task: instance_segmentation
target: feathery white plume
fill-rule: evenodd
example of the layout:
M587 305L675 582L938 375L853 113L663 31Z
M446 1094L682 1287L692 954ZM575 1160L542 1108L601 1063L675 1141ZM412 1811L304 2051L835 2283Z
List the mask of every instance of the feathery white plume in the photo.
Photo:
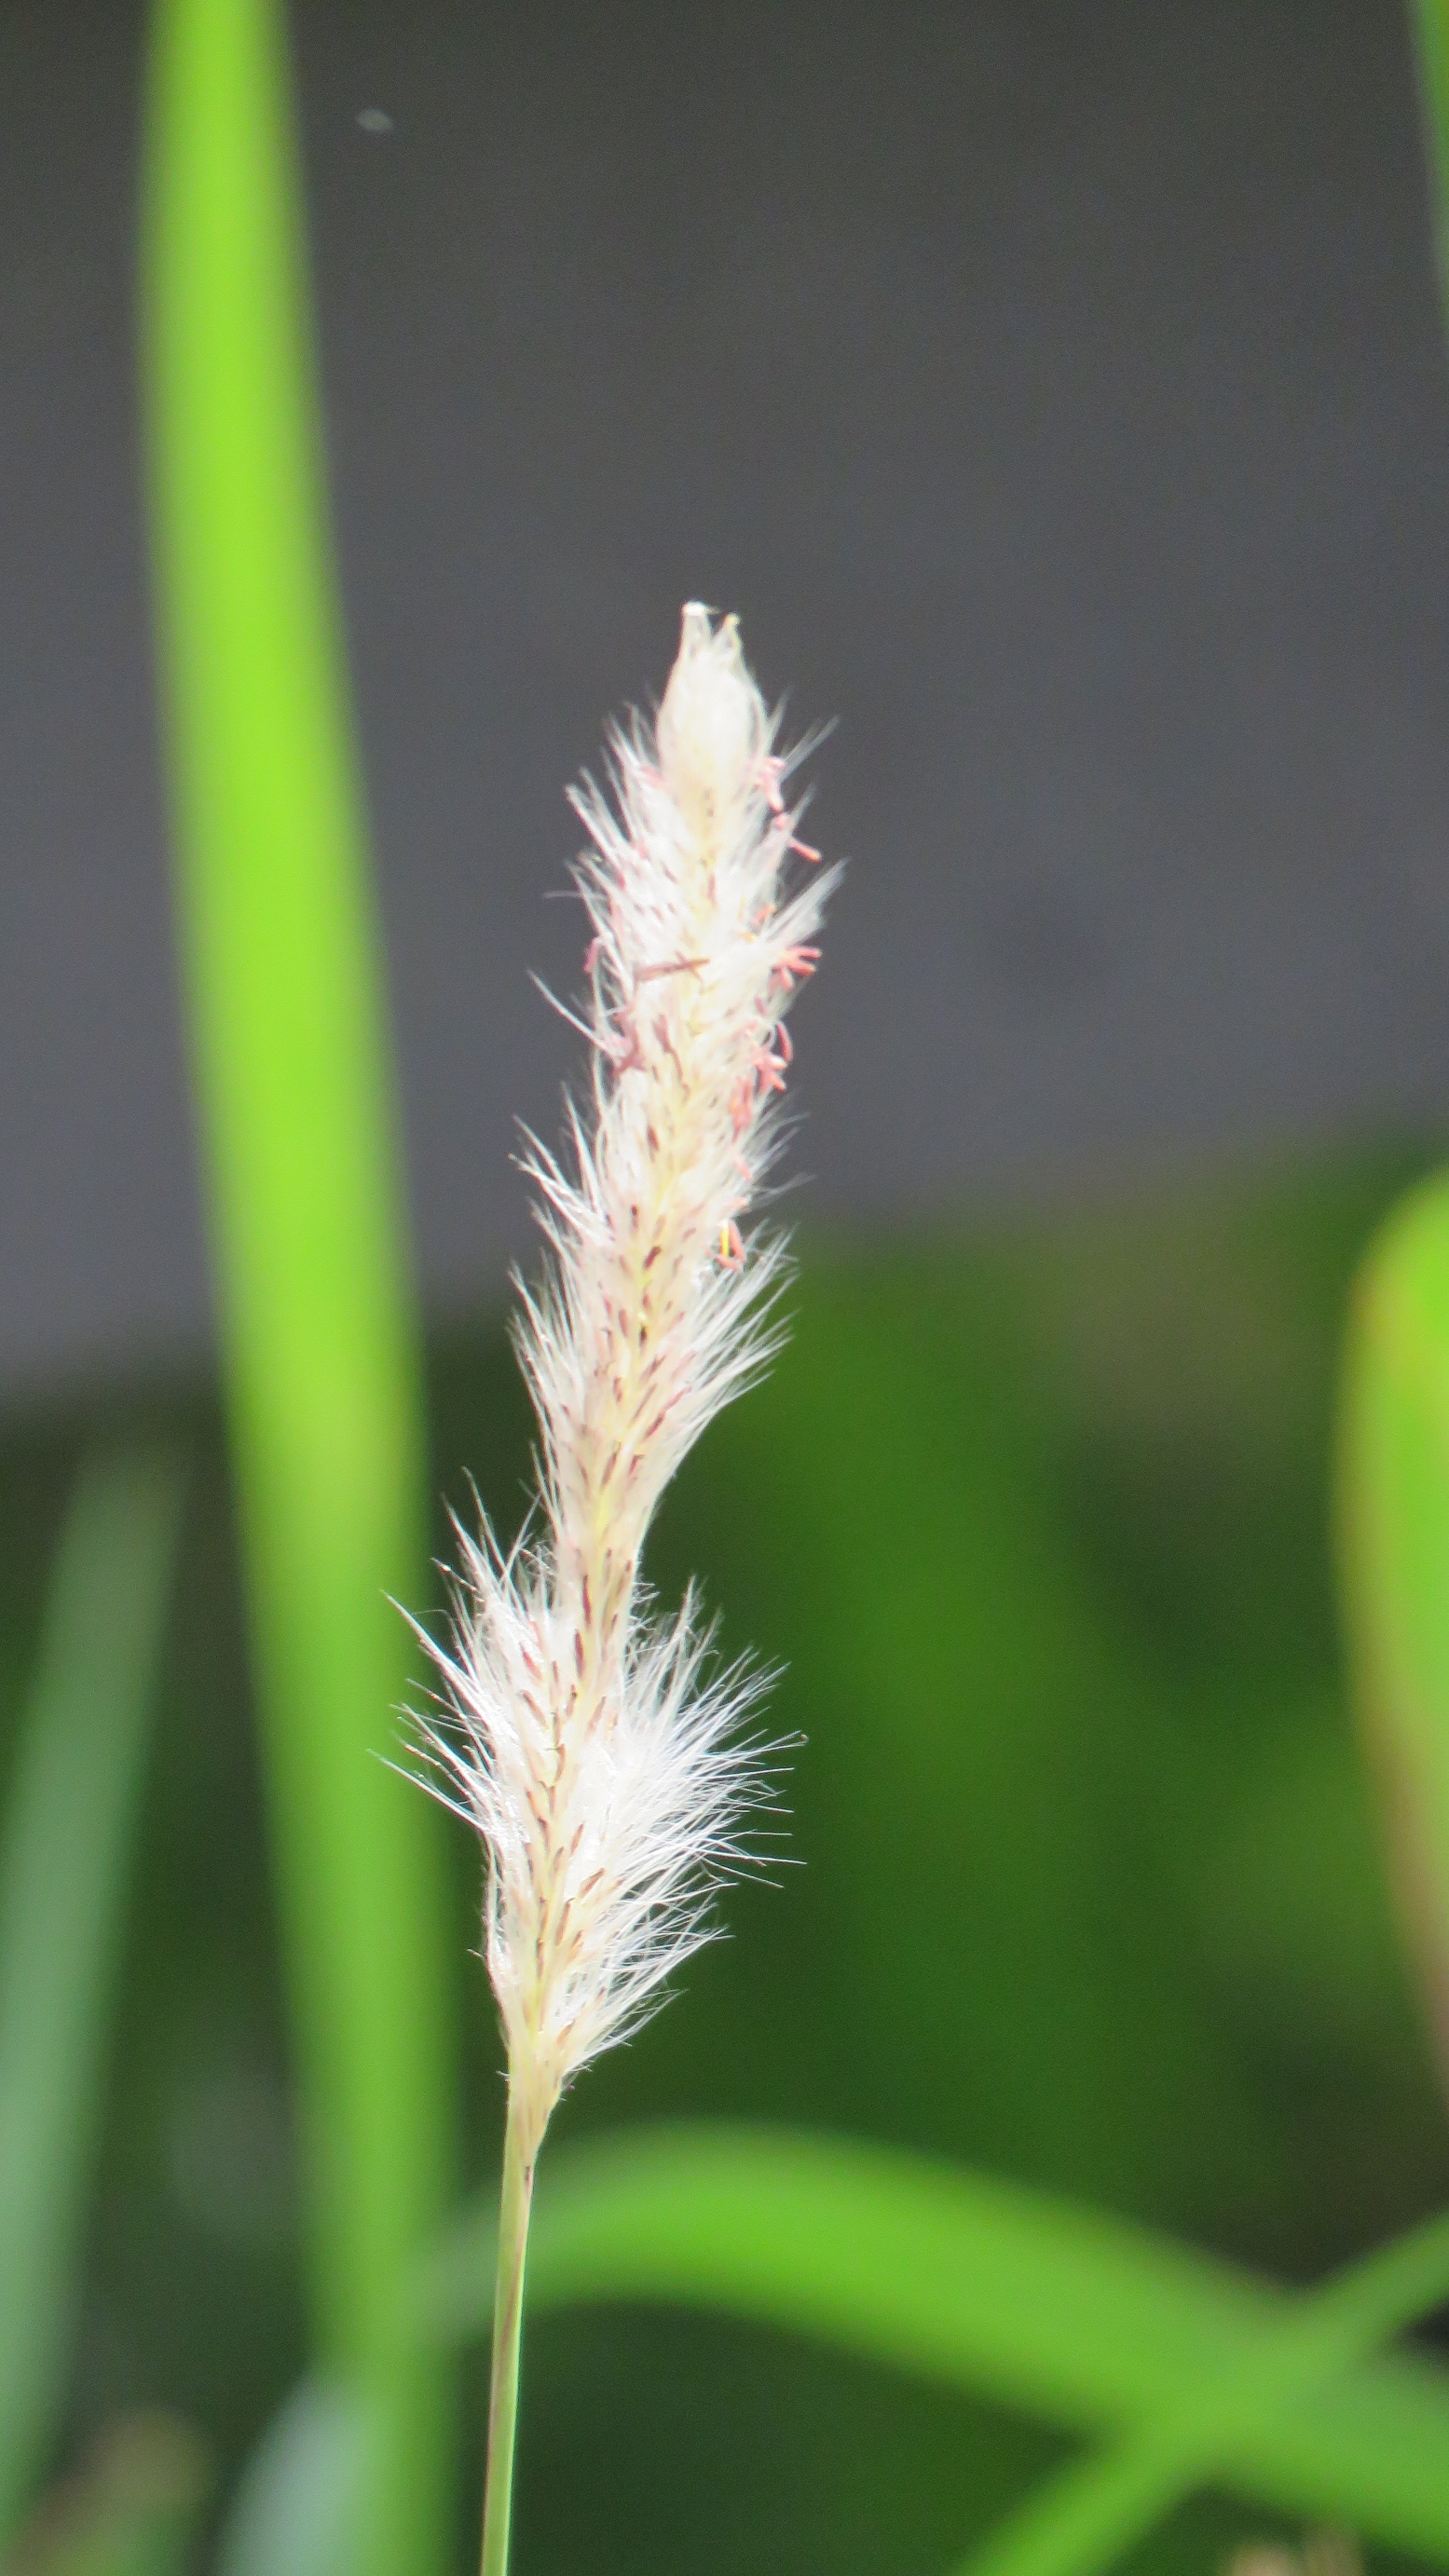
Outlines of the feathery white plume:
M531 1140L526 1160L550 1254L543 1288L524 1295L517 1342L539 1415L541 1495L533 1526L505 1558L487 1530L465 1546L452 1648L438 1653L448 1701L422 1729L442 1794L479 1829L487 1851L486 1956L508 2043L511 2093L529 2166L559 2092L586 2061L639 2025L671 1972L709 1935L708 1902L719 1879L749 1855L739 1838L743 1813L759 1797L759 1760L739 1731L764 1684L741 1666L714 1677L691 1597L673 1622L660 1621L640 1589L639 1554L660 1493L707 1422L768 1361L782 1250L741 1230L778 1140L778 1105L791 1055L784 1014L817 960L816 936L830 883L783 793L797 754L776 752L776 724L743 660L736 623L692 604L654 729L637 719L612 736L609 794L588 780L573 798L592 845L574 871L591 929L581 1020L593 1060L585 1101L569 1101L563 1159Z

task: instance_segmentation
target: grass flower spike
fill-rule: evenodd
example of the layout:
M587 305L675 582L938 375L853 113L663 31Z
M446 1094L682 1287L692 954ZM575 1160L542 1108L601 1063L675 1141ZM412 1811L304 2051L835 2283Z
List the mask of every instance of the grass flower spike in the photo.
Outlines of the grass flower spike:
M590 926L579 1026L592 1051L585 1098L570 1101L562 1157L531 1141L526 1159L550 1253L542 1288L524 1293L517 1341L540 1421L540 1501L529 1530L506 1557L487 1531L465 1545L454 1640L440 1656L447 1700L423 1731L442 1794L479 1829L487 1854L486 1957L508 2046L509 2074L483 2568L499 2576L506 2564L523 2260L534 2159L561 2091L589 2059L639 2026L675 1969L710 1933L710 1897L748 1853L740 1829L761 1788L758 1751L741 1734L763 1683L741 1666L713 1675L693 1598L665 1622L640 1587L640 1550L662 1490L710 1418L769 1361L782 1247L751 1236L748 1216L780 1141L779 1104L792 1054L785 1014L818 961L817 932L831 882L785 794L794 762L743 659L736 622L691 604L656 723L615 732L607 793L589 780L573 798L591 844L574 873Z

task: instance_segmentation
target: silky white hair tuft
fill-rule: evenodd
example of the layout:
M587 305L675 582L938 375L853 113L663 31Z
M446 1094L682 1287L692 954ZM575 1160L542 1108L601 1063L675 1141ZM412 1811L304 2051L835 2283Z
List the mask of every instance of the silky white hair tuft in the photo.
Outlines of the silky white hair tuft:
M783 1247L747 1224L780 1141L779 1105L792 1055L785 1015L817 963L820 919L836 874L802 838L786 789L800 755L776 750L778 726L743 659L736 620L686 606L679 653L652 728L638 718L612 734L606 787L587 779L572 798L590 839L574 873L590 928L578 1024L592 1051L585 1091L566 1103L566 1146L557 1156L530 1137L525 1159L549 1253L541 1286L521 1289L517 1342L541 1426L540 1499L528 1532L506 1556L487 1530L463 1541L452 1642L435 1650L444 1692L419 1729L435 1792L476 1826L486 1850L485 1952L509 2050L510 2084L530 2160L562 2089L586 2061L639 2027L675 1969L711 1934L714 1889L759 1850L745 1830L749 1810L771 1804L766 1752L747 1732L769 1678L741 1664L717 1671L691 1594L674 1620L661 1619L639 1581L643 1539L664 1487L709 1420L769 1363Z

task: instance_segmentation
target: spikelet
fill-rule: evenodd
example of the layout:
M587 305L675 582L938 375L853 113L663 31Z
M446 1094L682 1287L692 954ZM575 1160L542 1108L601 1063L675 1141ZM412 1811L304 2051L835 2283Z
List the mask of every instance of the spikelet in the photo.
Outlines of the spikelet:
M505 1558L488 1531L464 1543L452 1647L438 1653L447 1697L422 1730L441 1794L476 1826L487 1850L486 1955L509 2050L510 2082L530 2161L560 2091L586 2061L639 2026L671 1973L708 1936L712 1892L749 1855L741 1827L761 1788L759 1753L741 1735L764 1684L745 1666L714 1674L692 1595L672 1622L658 1619L640 1585L640 1551L659 1495L708 1420L768 1362L782 1249L747 1235L744 1220L778 1144L778 1105L791 1055L784 1014L818 959L816 936L830 883L783 793L795 759L775 752L776 724L742 658L736 622L686 607L681 647L652 731L638 719L612 736L609 793L587 780L573 798L591 845L573 873L591 925L580 1025L593 1052L585 1100L569 1102L562 1159L530 1139L525 1164L550 1252L542 1288L523 1292L517 1344L539 1416L541 1496L530 1529Z

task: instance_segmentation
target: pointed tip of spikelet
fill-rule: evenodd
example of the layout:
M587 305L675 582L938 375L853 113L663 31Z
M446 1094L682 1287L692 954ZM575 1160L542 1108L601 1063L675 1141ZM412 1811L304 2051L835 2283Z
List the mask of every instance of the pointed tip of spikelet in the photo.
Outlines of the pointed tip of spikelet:
M659 710L657 737L661 770L669 789L688 813L701 806L715 813L751 790L770 741L771 725L767 707L744 658L737 617L728 614L717 621L710 608L692 601L682 611L680 646Z

